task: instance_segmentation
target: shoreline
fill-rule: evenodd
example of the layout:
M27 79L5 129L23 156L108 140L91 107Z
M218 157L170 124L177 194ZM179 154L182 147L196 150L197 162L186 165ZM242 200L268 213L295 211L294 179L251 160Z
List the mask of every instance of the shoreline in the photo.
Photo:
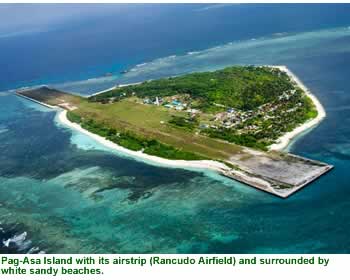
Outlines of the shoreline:
M142 82L137 82L133 83L127 84L122 84L116 85L110 88L97 92L94 93L87 96L87 98L95 96L112 90L119 88L125 87L127 86L140 84Z
M68 120L66 109L58 112L57 120L62 124L67 127L74 129L90 137L106 147L121 152L130 156L135 157L156 163L159 165L182 168L207 169L218 172L222 172L230 170L226 165L217 161L211 160L195 160L191 161L181 160L175 160L167 159L151 155L146 154L140 151L135 151L127 149L103 137L96 134L90 132L79 125Z
M287 66L281 66L267 65L268 67L277 68L286 73L305 93L312 101L316 108L317 114L316 118L311 119L297 127L293 130L284 134L276 140L276 143L269 146L269 150L281 151L288 147L288 146L293 139L302 133L315 127L326 117L326 112L322 105L315 95L311 93L311 92L294 73L287 68Z
M121 153L135 160L149 164L162 167L187 169L198 172L209 171L213 171L219 175L233 179L238 182L245 184L277 196L282 198L286 198L333 168L332 166L321 163L324 166L320 167L317 174L312 174L301 182L294 183L286 181L290 187L286 188L281 187L285 183L278 178L272 177L260 172L255 173L248 169L242 168L237 169L220 161L212 160L179 160L167 159L152 155L145 154L141 151L135 151L127 149L99 135L93 133L80 126L80 124L72 122L67 118L68 111L63 108L48 105L22 95L17 92L17 95L53 109L57 110L56 121L63 126L81 133L89 137L105 147L113 151ZM290 140L301 133L306 131L320 122L326 115L324 110L321 104L318 100L286 66L269 66L267 67L278 68L282 71L286 72L296 84L304 90L305 94L307 94L315 105L318 113L317 117L299 126L291 132L287 133L277 140L281 142L270 146L268 150L281 150L289 144ZM303 159L304 161L315 162L309 159ZM231 164L231 161L226 162Z
M276 68L286 73L304 92L312 101L317 111L317 116L314 118L306 122L295 128L291 131L286 133L277 139L276 142L268 147L269 151L280 151L284 150L288 147L292 140L293 140L302 133L315 127L326 117L326 113L324 108L318 99L303 83L288 67L284 65L263 65L271 68ZM87 97L91 97L114 89L132 85L140 84L142 82L135 82L137 83L123 84L117 85L112 87L92 94Z
M195 160L191 161L185 160L172 160L146 154L140 151L135 151L127 149L101 136L90 132L79 125L68 120L67 115L67 110L58 111L56 118L59 123L66 127L73 129L90 137L102 145L115 151L120 152L131 157L132 159L136 160L141 159L146 161L144 163L163 167L187 169L192 171L201 172L206 171L213 171L218 174L227 178L233 179L237 182L251 186L255 188L282 198L286 198L300 188L290 190L290 191L281 193L275 190L271 183L261 178L248 174L243 171L236 170L229 167L223 163L213 160Z
M28 97L16 92L15 95L23 98L33 102L41 105L48 108L53 109L57 109L58 107L47 104L36 100L29 97Z
M96 92L87 96L88 97L90 97L101 94L105 92L109 92L108 91L116 89L118 86L113 86L113 87L97 92Z

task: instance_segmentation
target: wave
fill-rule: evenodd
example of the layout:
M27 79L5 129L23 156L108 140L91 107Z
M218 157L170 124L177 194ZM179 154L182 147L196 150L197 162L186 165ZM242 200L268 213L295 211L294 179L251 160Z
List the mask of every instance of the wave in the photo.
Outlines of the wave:
M192 55L197 54L200 52L198 51L190 51L192 52L187 52L187 55Z
M0 35L0 39L6 38L17 37L28 35L32 35L33 34L46 32L49 30L47 29L30 29L32 30L20 31L13 32L1 33Z
M0 134L5 133L9 131L9 129L3 126L0 126Z
M145 63L141 63L136 65L135 67L141 67L147 65L146 61Z
M211 10L213 9L217 9L224 8L235 5L239 5L239 3L230 3L228 4L214 4L203 7L195 10L196 11L198 12Z
M276 32L278 33L273 33L272 36L279 36L277 37L281 36L285 36L288 35L288 32Z
M3 245L6 247L10 247L10 245L14 244L22 248L26 246L30 241L24 242L26 241L27 233L28 232L24 232L18 235L15 235L12 237L6 240L3 240Z
M2 225L0 228L0 237L1 241L0 246L0 253L20 253L33 254L46 253L42 250L37 246L32 246L33 242L28 238L28 233L25 231L18 231L18 226L6 226Z

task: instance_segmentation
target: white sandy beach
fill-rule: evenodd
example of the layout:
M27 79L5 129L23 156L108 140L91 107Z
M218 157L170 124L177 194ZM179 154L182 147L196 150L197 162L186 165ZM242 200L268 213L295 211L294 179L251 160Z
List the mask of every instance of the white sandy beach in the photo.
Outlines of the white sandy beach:
M104 90L97 92L94 93L88 96L89 97L90 97L101 94L105 92L107 92L113 90L117 88L125 87L131 85L136 85L142 83L140 82L134 82L136 83L124 84L120 84Z
M220 162L212 160L198 160L194 161L178 160L170 160L146 154L141 151L132 151L102 137L86 130L76 123L70 122L67 117L67 110L63 110L58 112L57 120L65 126L78 131L90 137L106 147L137 159L141 160L161 166L166 166L176 168L180 168L196 170L209 170L213 171L254 187L282 197L287 197L295 191L303 186L303 185L284 192L282 191L278 191L266 180L238 170L232 169L226 165ZM270 150L281 150L285 148L292 138L318 124L326 115L322 105L318 100L288 68L284 66L269 66L271 67L275 67L287 73L311 99L315 105L318 113L317 117L309 121L298 127L291 132L287 133L278 139L276 144L270 146Z
M63 110L58 113L58 121L62 124L66 126L76 130L87 135L93 139L97 141L106 147L110 148L128 155L150 161L162 165L181 168L208 169L221 172L231 170L227 166L222 163L216 161L208 160L198 160L194 161L178 160L171 160L158 157L146 154L139 151L133 151L120 146L113 142L106 139L105 138L87 131L78 124L71 122L67 119L67 111Z
M287 197L311 181L304 184L298 186L284 191L277 189L269 181L252 174L243 170L236 170L235 168L231 168L223 163L213 160L197 160L193 161L179 160L170 160L146 154L141 151L133 151L125 148L96 134L90 132L81 127L79 124L69 121L67 117L67 111L57 107L42 103L22 95L18 93L15 94L52 109L59 110L56 119L62 125L80 132L95 140L104 146L110 149L131 157L137 160L145 161L146 163L161 166L201 171L210 170L218 173L267 192L274 194L280 197ZM269 146L270 150L280 150L286 147L292 138L318 124L326 115L325 111L319 101L289 69L285 66L268 66L278 68L287 73L296 84L310 97L316 108L318 113L317 117L309 121L298 127L291 132L287 133L278 139L276 144ZM322 174L333 168L329 166L320 173ZM102 91L103 92L115 88L118 86ZM310 178L313 180L318 177L315 176ZM120 85L117 87L125 86L127 85Z
M154 163L159 166L163 166L195 170L210 170L234 179L240 182L252 185L256 188L284 197L284 194L280 194L266 181L257 177L247 175L243 172L230 168L226 165L220 162L212 160L196 160L192 161L180 160L170 160L146 154L139 151L132 151L121 146L100 136L87 131L78 124L71 122L67 119L67 110L58 112L57 120L65 126L78 131L90 137L106 147L125 154L137 159L142 159Z
M269 148L271 150L282 150L286 148L292 139L301 133L319 124L322 119L326 117L326 113L322 105L319 101L316 96L311 93L309 89L305 86L299 78L287 68L287 66L282 65L278 66L274 65L265 65L268 67L277 68L284 72L286 72L289 76L305 93L313 102L315 106L318 113L316 118L312 119L301 125L297 127L292 131L285 134L276 140L276 143L271 145ZM90 95L89 97L97 95L117 88L126 86L139 84L141 82L136 82L138 83L122 84L103 90Z
M117 86L113 86L113 87L97 92L96 92L88 96L89 97L90 97L101 94L108 91L113 90L117 88Z
M295 75L285 66L277 66L269 65L267 66L277 68L282 71L286 72L297 84L306 94L313 102L315 106L318 113L316 118L312 119L301 125L297 127L292 131L285 134L276 140L276 143L270 146L270 150L282 150L287 147L291 140L298 135L303 132L315 126L320 123L320 121L326 117L326 113L322 105L319 101L316 96L311 93L307 87L303 84L299 78Z
M214 161L204 160L198 161L170 160L148 155L141 152L137 152L129 150L90 132L82 128L78 124L72 123L66 118L66 111L59 112L58 120L63 124L74 129L76 129L88 135L106 146L124 153L165 165L177 167L202 168L216 170L214 171L225 170L228 168L224 164ZM276 140L276 143L271 145L268 149L273 150L282 150L286 148L292 139L301 133L319 124L322 119L326 117L326 113L322 105L319 101L301 81L298 77L294 74L285 66L265 65L265 66L279 69L287 73L292 80L299 86L312 101L314 104L318 113L316 118L312 119L297 127L292 131L285 134ZM117 88L132 85L139 84L140 82L135 83L117 85L90 95L91 96L97 95ZM32 101L53 109L57 109L57 107L46 104L21 95L23 97Z
M222 163L216 161L210 160L187 161L185 160L171 160L145 154L140 151L133 151L125 148L98 135L92 133L84 129L78 124L70 122L67 118L67 111L59 111L58 117L58 121L64 125L73 129L75 129L87 135L107 147L131 156L153 162L160 165L182 168L208 169L222 173L226 171L235 172ZM289 143L294 137L316 125L326 116L325 110L319 101L293 73L285 66L280 66L266 65L269 67L277 68L287 73L297 84L311 99L315 105L318 113L317 117L299 126L292 131L285 134L276 141L276 143L270 146L270 150L281 150L288 146ZM126 86L128 85L119 85L94 94L94 95L120 87ZM242 175L241 173L236 175Z

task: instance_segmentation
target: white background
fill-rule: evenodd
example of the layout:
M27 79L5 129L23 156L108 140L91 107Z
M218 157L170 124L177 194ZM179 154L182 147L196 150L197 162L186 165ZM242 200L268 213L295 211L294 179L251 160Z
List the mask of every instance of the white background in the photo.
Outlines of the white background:
M29 279L33 280L48 279L79 279L90 280L103 279L107 280L118 279L151 279L155 280L160 279L164 280L167 279L256 279L283 280L294 279L292 280L321 279L349 279L349 269L350 259L349 255L276 255L265 254L261 255L215 255L219 258L224 256L240 258L251 258L255 257L260 258L299 258L303 256L307 258L315 257L315 265L309 265L240 265L236 264L236 266L228 265L162 265L150 266L148 262L145 266L133 265L85 265L87 268L100 268L105 273L102 275L62 275L54 277L45 275L10 276L0 275L0 279ZM107 257L111 259L120 257L127 258L132 256L136 258L140 256L148 259L156 254L149 255L73 255L73 258L78 258L86 256L92 256L97 260L99 256ZM188 256L197 259L201 256L213 257L214 255L157 255L163 258L184 258ZM325 258L330 258L328 266L318 265L317 262L318 257ZM23 268L49 268L50 265L45 266L41 265L19 265ZM6 255L6 257L11 258L19 257L22 259L29 255ZM83 268L84 265L64 265L67 268ZM48 257L66 258L72 255L50 255ZM45 255L31 255L30 258L38 258L43 259ZM0 268L8 267L9 266L0 262ZM54 268L61 268L57 264ZM0 259L4 256L3 254Z

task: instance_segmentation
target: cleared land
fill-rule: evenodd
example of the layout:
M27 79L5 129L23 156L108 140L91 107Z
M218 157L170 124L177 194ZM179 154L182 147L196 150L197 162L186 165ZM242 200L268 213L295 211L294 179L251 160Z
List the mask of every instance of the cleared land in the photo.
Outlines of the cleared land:
M334 167L318 161L312 160L291 154L288 153L272 152L267 153L254 150L245 147L242 151L231 156L229 160L232 164L237 165L245 172L270 183L268 187L261 186L261 189L271 192L270 188L280 196L285 197L290 195L291 189L294 192L316 179Z
M126 99L117 103L102 105L98 103L90 103L86 101L74 112L85 118L94 119L96 122L105 124L106 126L115 128L119 131L128 131L149 139L156 139L166 144L171 145L189 152L194 152L204 157L211 158L225 159L229 158L231 154L241 150L240 146L228 143L204 136L191 133L185 130L174 127L168 123L173 115L185 115L185 113L179 112L172 112L164 108L139 104L131 100ZM104 114L99 114L103 108Z
M36 88L29 90L21 90L17 91L17 94L26 97L27 99L31 99L36 102L41 103L52 106L58 106L64 109L71 110L75 110L79 104L83 101L83 98L54 89L46 86L41 86L43 87Z

